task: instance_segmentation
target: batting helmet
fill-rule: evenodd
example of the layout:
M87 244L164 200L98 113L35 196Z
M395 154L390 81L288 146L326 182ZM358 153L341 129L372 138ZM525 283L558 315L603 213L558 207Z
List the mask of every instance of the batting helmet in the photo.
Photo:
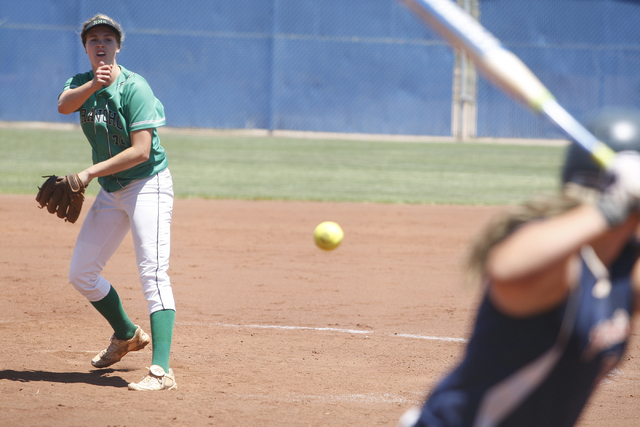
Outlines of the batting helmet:
M640 152L640 110L629 108L609 108L601 111L585 123L585 127L597 138L606 144L616 152L620 151L631 150ZM584 186L601 189L607 184L608 180L607 176L587 152L576 144L571 143L568 148L562 172L562 183L572 182Z

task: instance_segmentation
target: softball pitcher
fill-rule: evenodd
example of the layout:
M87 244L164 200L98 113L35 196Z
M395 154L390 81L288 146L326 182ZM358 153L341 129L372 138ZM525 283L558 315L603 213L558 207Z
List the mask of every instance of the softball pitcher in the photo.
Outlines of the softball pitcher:
M98 311L109 323L113 329L110 345L91 360L92 365L97 368L107 367L117 362L130 351L140 350L151 342L150 336L130 320L114 287L101 274L104 266L120 245L127 233L131 229L142 289L148 304L150 318L153 355L149 373L140 382L127 385L130 390L172 390L178 388L169 362L175 315L175 302L168 274L170 246L170 228L173 204L173 186L164 149L161 145L156 128L165 125L164 109L144 78L118 65L116 61L124 36L120 25L106 15L99 14L82 24L81 39L93 71L75 75L67 81L59 98L58 111L63 114L79 112L82 129L92 148L93 165L77 174L85 186L97 177L101 188L84 221L75 246L69 272L70 282Z

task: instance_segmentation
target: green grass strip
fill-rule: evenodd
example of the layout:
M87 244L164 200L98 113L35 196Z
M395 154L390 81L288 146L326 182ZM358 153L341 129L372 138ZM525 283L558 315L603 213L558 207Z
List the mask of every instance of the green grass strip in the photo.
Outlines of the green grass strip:
M209 136L168 133L162 135L162 143L167 151L177 197L374 202L391 203L495 205L520 203L534 195L557 191L559 171L564 151L562 147L546 146L467 143L427 143L325 140L265 137ZM34 194L42 181L41 175L79 172L87 167L92 159L90 146L80 131L51 130L0 129L0 144L2 148L0 193ZM95 181L89 186L88 194L97 194L98 185Z

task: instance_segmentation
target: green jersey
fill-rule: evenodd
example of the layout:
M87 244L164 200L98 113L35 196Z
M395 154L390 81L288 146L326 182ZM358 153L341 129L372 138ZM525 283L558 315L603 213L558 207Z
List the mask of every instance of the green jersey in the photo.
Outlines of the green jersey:
M79 109L82 130L92 146L92 155L94 164L104 161L131 147L130 134L134 131L144 129L153 129L150 156L146 162L112 175L97 178L104 191L113 192L124 187L132 181L154 175L167 167L168 162L156 128L165 125L164 107L154 95L148 83L143 77L120 66L121 71L116 81L108 87L100 89L89 97ZM63 91L78 87L92 80L94 76L93 71L79 74L66 81Z

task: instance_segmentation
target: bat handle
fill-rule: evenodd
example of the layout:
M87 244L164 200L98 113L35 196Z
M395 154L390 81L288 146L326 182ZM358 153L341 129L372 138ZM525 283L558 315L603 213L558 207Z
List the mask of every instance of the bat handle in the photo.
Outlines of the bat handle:
M562 129L570 136L572 140L581 145L603 169L608 169L612 164L616 153L608 146L599 140L572 116L553 98L548 98L541 106L541 110L545 116Z

